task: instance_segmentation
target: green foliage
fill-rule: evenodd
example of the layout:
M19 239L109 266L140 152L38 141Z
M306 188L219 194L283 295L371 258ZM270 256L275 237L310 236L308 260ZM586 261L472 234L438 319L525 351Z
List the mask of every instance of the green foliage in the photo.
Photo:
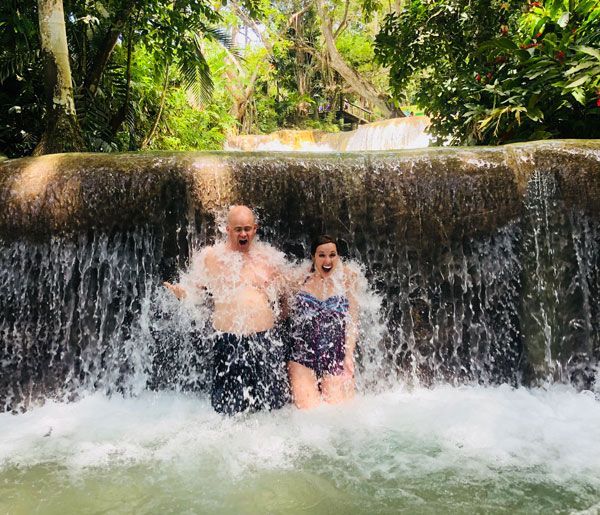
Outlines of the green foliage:
M277 86L274 98L259 102L267 108L267 113L275 113L275 118L271 117L269 123L262 123L261 132L270 132L282 127L289 128L301 127L309 113L319 105L327 102L330 97L336 94L335 87L329 79L313 49L318 48L320 35L319 22L314 6L309 6L300 15L301 4L294 2L285 2L280 4L281 11L284 15L277 23L282 30L279 36L274 38L273 79ZM262 110L258 110L259 117L263 117ZM296 23L291 23L290 19L295 19Z
M345 32L336 40L336 45L341 54L346 58L347 62L357 69L366 68L372 68L374 63L374 49L372 39L365 34L358 32Z
M205 41L212 39L230 47L229 38L214 25L221 19L211 2L204 0L102 0L91 2L84 0L64 0L66 26L77 113L89 150L108 151L134 149L143 141L154 114L158 113L164 81L169 68L171 77L166 83L168 87L184 88L191 96L193 105L208 104L213 87L209 66L203 50ZM0 146L0 151L14 157L30 153L45 129L45 85L40 53L36 0L9 0L0 4ZM144 77L134 72L128 58L128 47L139 57L141 49L150 56ZM107 47L108 35L117 28L119 37L107 63L103 64L101 57ZM92 71L101 69L101 82L91 88Z
M0 153L4 153L9 157L17 157L29 154L35 146L43 130L39 122L44 114L44 87L42 79L43 70L39 56L37 10L33 4L17 2L17 0L8 0L0 3Z
M226 131L236 122L222 106L222 104L212 103L201 110L190 109L185 90L180 88L175 90L170 94L165 108L166 114L163 124L163 128L149 146L150 149L171 150L218 150L222 149Z
M71 69L78 118L88 150L106 152L142 149L215 149L228 132L270 132L282 128L308 128L337 129L334 114L326 106L337 106L343 97L353 100L353 95L342 77L334 70L324 49L320 23L314 4L305 0L286 0L273 3L266 0L230 0L224 3L201 0L63 0ZM45 131L47 87L40 52L37 0L4 0L0 5L0 152L15 157L30 154ZM373 58L373 36L384 6L377 0L332 0L329 5L339 51L345 60L382 92L387 88L386 74ZM230 38L257 27L267 45L257 45L258 34L242 49L233 49ZM261 20L258 25L248 19L249 15Z
M256 115L253 125L249 128L248 133L268 134L281 128L285 124L285 120L290 118L296 110L297 103L292 100L288 99L278 102L273 96L258 93L254 100Z
M409 80L419 77L420 83L415 95L416 101L432 119L432 131L440 140L455 143L493 144L551 137L600 137L600 50L600 3L596 0L548 0L544 2L480 2L474 7L466 2L453 0L428 3L414 0L406 11L397 16L388 17L377 41L377 56L391 68L391 81L398 96ZM459 30L448 31L443 28L453 26Z
M198 103L194 93L189 90L182 79L179 71L175 69L169 76L166 100L158 124L158 129L150 140L147 148L157 150L213 150L221 148L225 133L230 131L235 122L228 111L229 103L223 96L221 87L217 88L217 93L208 101ZM142 45L135 53L133 61L131 107L135 124L132 131L127 127L116 135L116 145L118 149L137 149L150 133L159 113L164 84L165 70L156 65L154 54Z

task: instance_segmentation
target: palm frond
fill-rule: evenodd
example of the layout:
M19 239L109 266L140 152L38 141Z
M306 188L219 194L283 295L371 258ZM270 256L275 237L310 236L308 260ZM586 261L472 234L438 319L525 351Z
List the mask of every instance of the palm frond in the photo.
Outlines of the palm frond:
M10 77L14 77L18 75L22 75L26 66L30 66L30 64L38 61L40 52L36 49L28 51L21 49L22 50L11 54L7 52L0 56L0 84L1 84Z
M202 36L210 40L217 42L223 46L228 49L234 48L233 42L231 37L229 33L221 28L209 27L205 27L202 31Z
M194 34L191 39L191 45L182 48L179 57L178 67L182 76L182 81L183 85L194 98L194 102L198 104L208 102L211 98L214 85L211 75L209 66L204 56L201 43L201 38L198 34Z

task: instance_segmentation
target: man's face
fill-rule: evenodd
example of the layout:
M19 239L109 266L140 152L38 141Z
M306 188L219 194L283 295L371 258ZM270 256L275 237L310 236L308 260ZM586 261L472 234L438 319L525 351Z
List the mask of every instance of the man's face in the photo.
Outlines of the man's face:
M228 240L230 247L234 250L242 252L247 252L250 248L251 243L256 234L257 228L253 214L249 209L235 208L230 213L227 226Z

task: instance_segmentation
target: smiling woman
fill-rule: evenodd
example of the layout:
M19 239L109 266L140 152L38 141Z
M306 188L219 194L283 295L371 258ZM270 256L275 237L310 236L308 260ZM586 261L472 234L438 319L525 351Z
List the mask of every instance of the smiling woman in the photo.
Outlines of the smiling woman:
M291 348L291 359L288 364L293 399L298 408L312 408L324 401L328 403L339 403L354 397L354 366L353 355L356 342L357 307L355 292L356 276L341 262L338 252L336 239L328 235L322 235L315 239L311 246L312 267L310 273L303 281L295 297L292 317Z

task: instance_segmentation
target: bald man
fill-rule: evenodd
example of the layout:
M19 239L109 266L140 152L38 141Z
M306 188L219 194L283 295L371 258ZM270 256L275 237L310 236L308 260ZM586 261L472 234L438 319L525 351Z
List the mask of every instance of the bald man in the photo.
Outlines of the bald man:
M279 307L279 303L285 283L284 269L286 262L283 254L268 245L255 241L257 225L254 213L247 206L233 206L227 214L227 241L204 248L193 258L189 276L195 288L204 288L211 294L214 305L212 321L215 332L213 339L213 378L211 390L211 404L217 412L228 414L265 409L278 409L289 401L289 387L285 365L286 355L284 342L275 328ZM164 283L180 299L188 294L183 286Z

